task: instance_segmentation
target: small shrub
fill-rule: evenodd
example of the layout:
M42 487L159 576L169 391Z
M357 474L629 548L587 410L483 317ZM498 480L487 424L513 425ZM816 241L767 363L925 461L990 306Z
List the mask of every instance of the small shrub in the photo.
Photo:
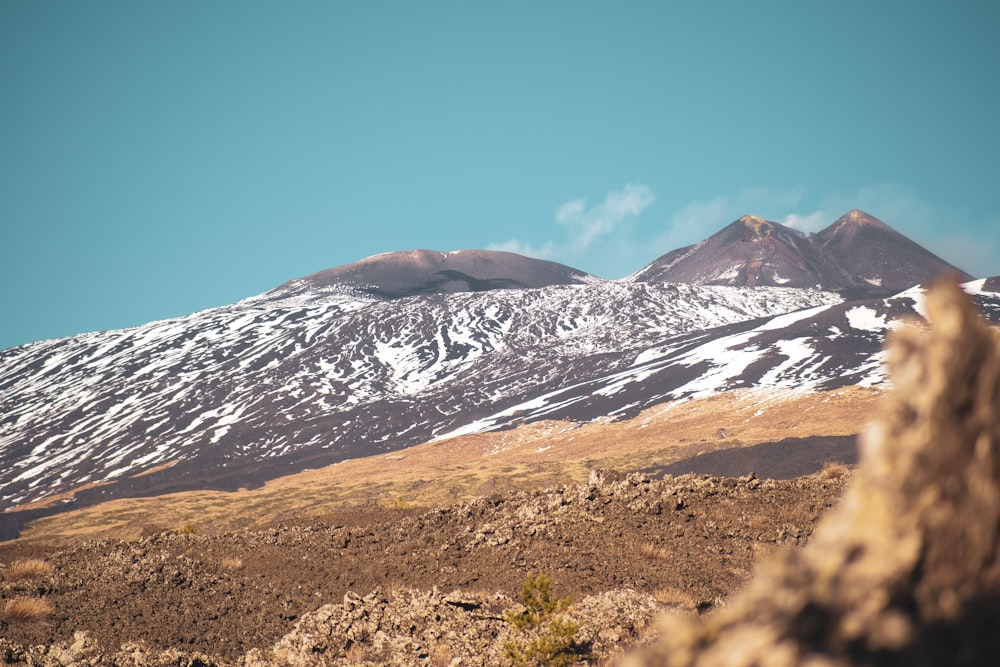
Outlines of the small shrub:
M393 500L391 507L394 509L413 509L419 507L418 503L407 501L400 495L396 495Z
M571 598L564 598L560 600L553 600L551 592L551 578L545 575L529 575L528 579L523 583L520 592L521 603L526 607L523 611L516 613L509 612L504 618L518 630L537 627L546 619L565 610L571 603Z
M179 532L184 535L197 535L199 531L197 526L190 522L189 522L182 526Z
M50 575L53 570L52 566L48 563L39 559L27 559L29 560L17 561L11 564L4 577L6 581L11 583L19 581L41 578Z
M684 590L676 588L662 588L654 591L653 595L657 602L666 606L683 611L693 611L698 608L699 603L692 594Z
M848 474L850 470L846 464L839 462L831 461L826 463L825 463L819 474L822 479L837 479Z
M546 628L529 641L518 641L508 642L505 646L505 655L513 667L564 667L578 662L581 657L575 636L580 626L559 616L548 621Z
M52 608L44 599L19 597L7 601L3 610L3 620L12 624L31 624L41 622L51 614Z
M504 647L506 659L515 667L562 667L573 664L580 660L582 648L575 638L580 626L576 623L565 619L562 614L571 604L570 598L554 599L551 593L551 578L544 575L530 575L521 588L520 597L525 609L519 612L508 611L504 618L522 635L521 639L507 642Z

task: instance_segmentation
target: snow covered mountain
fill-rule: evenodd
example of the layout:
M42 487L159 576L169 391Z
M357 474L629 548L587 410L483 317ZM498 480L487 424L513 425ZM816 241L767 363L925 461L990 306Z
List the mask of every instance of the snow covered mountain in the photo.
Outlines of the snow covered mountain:
M59 499L67 508L111 498L199 488L238 489L293 472L463 433L498 429L537 419L625 417L663 401L736 388L820 388L884 382L879 361L883 337L896 315L919 312L919 289L888 298L849 302L835 292L796 287L751 287L601 280L561 265L503 253L415 251L385 255L297 280L233 305L124 330L94 333L0 350L0 510L20 509L33 502ZM979 281L968 286L994 320L1000 322L1000 300L991 281Z
M348 265L334 268L288 282L272 292L272 296L286 297L295 294L314 295L327 289L341 294L346 291L359 295L392 298L424 294L485 291L497 289L539 288L557 285L582 284L601 281L597 277L558 263L530 258L503 251L469 250L442 252L427 249L379 254Z
M625 369L644 350L669 338L840 300L836 295L819 291L636 284L597 283L526 290L502 290L379 300L329 292L283 297L269 293L236 304L126 330L102 332L27 345L0 353L0 498L6 508L93 483L141 489L251 486L276 474L424 442L539 395ZM134 477L169 464L171 470Z
M700 243L673 251L659 258L628 278L632 281L755 286L813 287L838 292L854 298L891 295L945 272L950 272L967 281L973 277L948 263L872 216L859 210L852 210L824 230L808 236L788 227L750 215L744 216Z

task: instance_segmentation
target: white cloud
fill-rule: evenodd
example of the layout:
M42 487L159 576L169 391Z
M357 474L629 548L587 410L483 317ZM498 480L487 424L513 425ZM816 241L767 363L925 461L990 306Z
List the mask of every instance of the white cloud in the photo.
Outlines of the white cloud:
M802 215L795 213L789 214L777 222L799 231L809 233L819 231L830 224L831 220L827 214L822 210L818 210L810 214Z
M556 222L569 228L571 246L580 251L585 250L598 238L612 232L625 221L639 215L655 201L655 196L650 188L643 184L627 183L623 190L609 192L602 203L588 209L585 199L577 199L562 204L556 211Z
M972 225L969 212L929 205L912 187L897 183L884 183L864 187L852 192L810 196L802 187L780 188L745 188L734 194L688 202L643 229L634 222L656 199L651 189L644 184L627 184L621 190L609 192L601 203L588 207L584 198L567 201L555 210L555 221L565 232L565 238L548 241L540 245L514 239L490 245L491 249L504 250L543 259L553 259L608 278L616 278L639 269L647 263L672 250L696 243L715 233L744 214L754 214L807 233L819 231L850 210L858 207L880 219L949 262L977 276L1000 275L1000 221L982 216Z
M640 246L634 242L628 228L632 222L655 201L655 195L649 187L643 184L628 183L621 190L609 192L601 203L589 208L585 199L575 199L564 203L557 208L554 215L555 222L565 230L566 238L537 245L515 238L502 242L489 244L487 249L511 252L541 259L552 259L592 272L599 272L606 267L633 260L632 256ZM595 244L596 240L602 238L602 244Z
M660 254L701 241L745 214L751 214L771 220L780 221L789 217L789 212L801 203L805 197L805 190L797 187L783 189L755 187L743 189L734 195L724 195L705 200L695 200L676 210L664 225L664 230L647 245ZM650 257L648 262L656 258Z
M553 243L549 242L539 247L524 243L517 239L510 239L500 243L492 243L487 246L488 250L502 251L514 253L538 259L549 259L553 257L554 249Z

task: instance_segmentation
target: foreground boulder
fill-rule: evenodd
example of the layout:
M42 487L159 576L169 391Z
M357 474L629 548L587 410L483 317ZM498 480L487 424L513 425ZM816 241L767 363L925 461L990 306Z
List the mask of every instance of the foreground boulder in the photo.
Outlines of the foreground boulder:
M943 284L927 293L926 310L933 328L906 327L896 332L888 348L888 364L896 389L888 399L882 418L862 436L861 465L842 502L820 523L805 549L784 551L763 562L748 588L733 604L703 619L672 617L662 620L661 638L654 648L626 660L627 665L829 666L840 665L1000 665L1000 335L984 324L957 285Z

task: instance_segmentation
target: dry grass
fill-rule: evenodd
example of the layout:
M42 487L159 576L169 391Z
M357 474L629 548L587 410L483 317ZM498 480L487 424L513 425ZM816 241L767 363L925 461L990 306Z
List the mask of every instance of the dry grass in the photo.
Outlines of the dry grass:
M223 557L220 561L220 566L225 569L230 570L237 570L242 569L243 565L243 560L238 558L228 557Z
M801 527L805 525L810 525L816 522L826 509L809 503L803 504L789 504L781 505L777 510L775 514L776 519L787 526Z
M29 559L13 562L4 574L4 580L9 583L42 578L48 576L52 573L53 569L51 565L45 561L38 559Z
M822 469L818 474L822 479L838 479L850 473L850 467L841 462L832 461L826 463Z
M586 482L591 468L630 470L671 463L702 451L776 441L790 436L851 435L873 416L883 394L874 389L848 388L822 393L765 394L738 390L704 399L668 403L648 409L633 419L617 422L601 421L583 425L559 421L533 422L508 431L472 435L418 445L405 450L353 460L276 479L255 490L234 492L196 491L145 498L121 499L36 520L21 534L20 541L63 545L104 538L137 539L145 526L157 524L164 515L197 520L199 525L212 525L222 532L264 528L281 517L323 518L342 510L376 505L384 508L445 506L488 494ZM718 437L720 427L726 431L725 440Z
M674 557L671 551L665 548L646 542L639 544L638 549L643 556L657 560L665 561L669 562Z
M663 588L654 591L653 596L656 601L666 606L682 612L696 612L700 602L692 595L686 591L676 588Z
M35 598L19 597L8 600L3 609L2 619L11 624L32 624L44 621L52 612L52 608L45 599Z
M198 528L194 523L188 522L181 527L178 532L184 535L196 535L200 532Z

